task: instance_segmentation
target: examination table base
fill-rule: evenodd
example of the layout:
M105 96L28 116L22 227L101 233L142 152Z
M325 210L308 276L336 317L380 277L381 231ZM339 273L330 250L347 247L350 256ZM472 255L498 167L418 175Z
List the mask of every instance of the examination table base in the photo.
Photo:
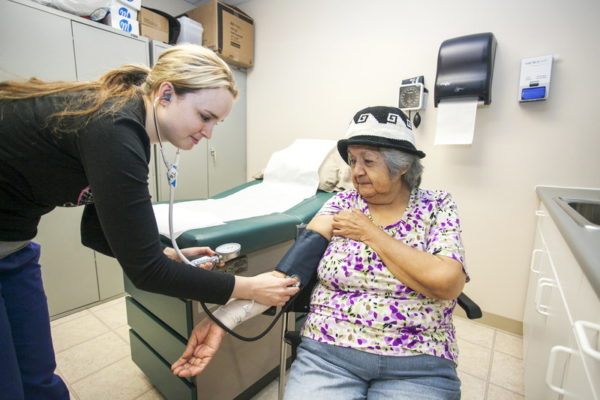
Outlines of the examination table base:
M281 343L280 339L282 323L281 319L263 339L253 342L244 342L227 335L224 339L220 350L205 371L193 379L182 379L171 374L170 365L177 360L184 350L188 338L193 326L206 316L199 303L145 292L135 288L131 282L126 279L126 290L129 295L126 302L128 322L130 326L130 341L132 359L148 377L154 386L169 400L189 399L194 400L214 400L249 399L278 376ZM247 268L238 274L248 276L272 270L293 242L289 241L247 254ZM255 336L264 330L272 320L273 316L260 316L248 321L236 328L236 332L246 336ZM290 322L295 316L289 315Z

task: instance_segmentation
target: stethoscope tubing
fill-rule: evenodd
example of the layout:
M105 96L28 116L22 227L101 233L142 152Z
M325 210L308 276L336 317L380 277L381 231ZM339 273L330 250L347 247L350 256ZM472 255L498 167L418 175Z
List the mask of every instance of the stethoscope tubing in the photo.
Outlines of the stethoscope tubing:
M179 258L184 262L189 265L196 267L196 265L185 256L178 247L174 234L173 225L173 212L175 188L176 188L180 149L177 149L175 159L173 164L169 163L166 158L163 148L157 121L156 104L161 98L157 97L153 103L153 109L154 113L153 118L156 132L158 137L161 156L164 164L167 169L167 177L169 184L169 210L168 214L169 224L169 232L171 243ZM229 328L213 315L204 302L200 301L199 302L205 313L220 327L237 339L244 341L255 341L264 337L274 326L283 314L290 306L300 292L298 292L281 309L264 331L258 335L253 337L247 337L240 335ZM199 264L203 263L195 261Z

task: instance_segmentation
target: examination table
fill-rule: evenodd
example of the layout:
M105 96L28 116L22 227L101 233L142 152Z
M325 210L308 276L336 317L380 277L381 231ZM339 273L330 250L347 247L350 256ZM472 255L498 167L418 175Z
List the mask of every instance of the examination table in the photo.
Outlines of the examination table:
M192 329L205 315L198 302L146 292L135 288L129 280L125 278L127 318L130 329L130 342L132 359L148 377L153 385L169 400L194 399L228 400L250 398L279 375L282 320L263 338L254 342L244 342L227 335L224 339L220 350L204 372L197 377L185 379L174 376L169 367L183 352ZM308 222L333 193L319 192L284 212L233 221L220 225L186 231L178 237L177 242L180 248L195 246L209 246L213 249L224 243L235 242L241 244L241 256L229 262L221 271L246 276L251 276L273 270L297 236L298 229ZM255 336L263 331L272 320L272 316L261 315L240 325L235 331L245 336ZM252 181L220 194L212 198L222 198L261 181ZM287 313L288 323L295 323L294 313ZM163 238L166 245L170 245L169 238Z

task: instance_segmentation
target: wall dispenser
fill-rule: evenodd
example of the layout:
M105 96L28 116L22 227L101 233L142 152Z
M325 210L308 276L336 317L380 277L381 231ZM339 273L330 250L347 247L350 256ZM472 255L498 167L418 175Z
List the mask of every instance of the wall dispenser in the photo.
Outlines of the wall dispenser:
M472 144L475 125L475 115L479 104L489 105L491 101L491 89L496 47L496 39L492 33L481 33L445 40L440 47L438 57L434 99L434 106L438 108L436 138L434 143L438 145L459 144Z
M549 95L553 56L550 55L538 57L528 58L522 60L521 65L520 82L519 101L524 102L546 100Z
M438 56L434 102L436 108L440 100L445 98L468 97L475 96L486 105L491 104L491 87L496 48L496 39L492 33L480 33L446 40L441 44Z

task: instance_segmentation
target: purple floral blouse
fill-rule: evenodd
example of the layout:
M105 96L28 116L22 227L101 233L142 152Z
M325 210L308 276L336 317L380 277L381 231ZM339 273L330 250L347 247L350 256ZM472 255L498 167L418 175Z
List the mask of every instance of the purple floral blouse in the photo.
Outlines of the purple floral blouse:
M446 301L429 298L405 286L389 271L375 252L362 242L334 235L318 267L318 282L312 294L310 311L302 331L304 336L322 342L382 355L397 356L427 354L456 361L458 354L452 315L457 300ZM464 251L460 235L460 225L455 203L447 192L413 189L404 215L397 223L381 228L388 234L410 246L426 252L448 256L464 264ZM357 191L352 189L337 194L323 206L317 215L332 215L351 208L356 208L369 216L369 207Z

